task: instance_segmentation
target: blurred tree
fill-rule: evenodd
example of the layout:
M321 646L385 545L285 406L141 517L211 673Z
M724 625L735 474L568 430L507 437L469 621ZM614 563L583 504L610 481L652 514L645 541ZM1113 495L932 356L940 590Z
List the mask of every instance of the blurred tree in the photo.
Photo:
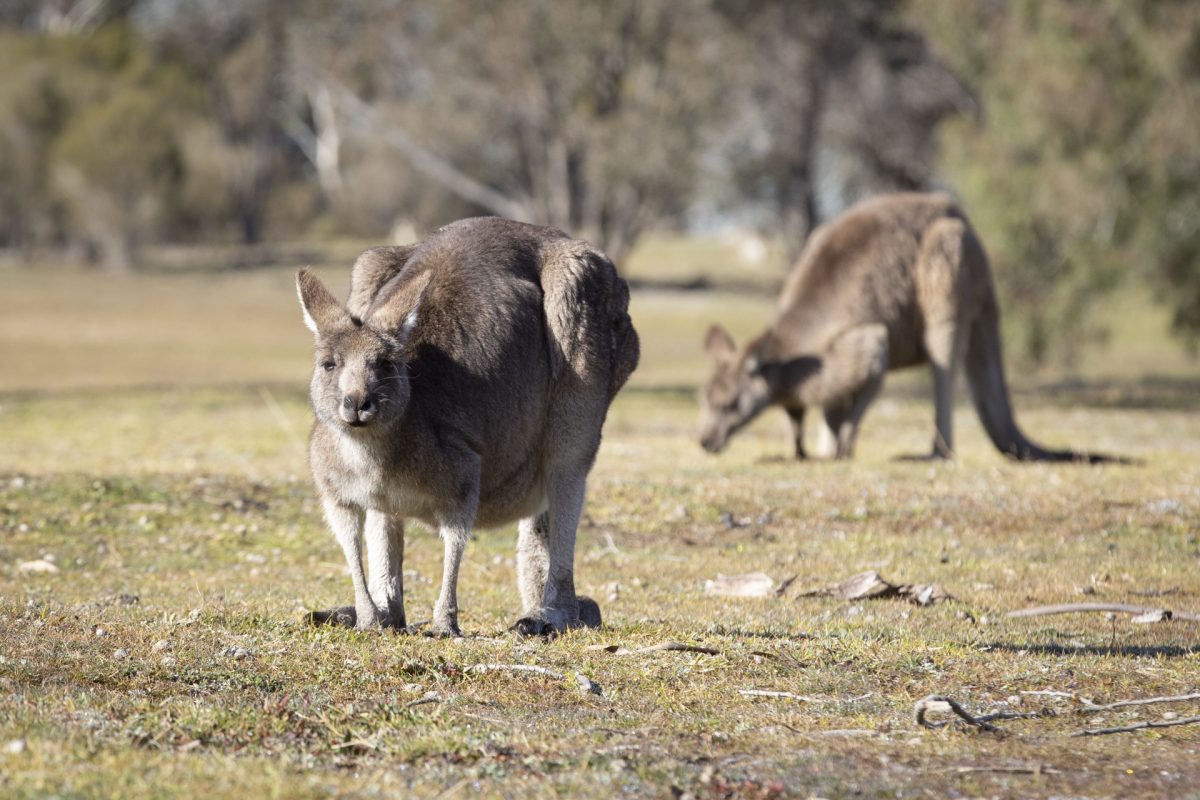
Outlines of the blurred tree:
M717 5L747 39L746 105L731 154L736 185L734 204L754 200L768 210L771 233L781 236L789 265L798 255L811 228L868 195L888 191L928 189L935 184L937 169L935 129L946 116L976 110L973 94L927 44L922 34L903 19L904 0L817 0L805 4L777 0L720 0Z
M1006 324L1028 361L1071 360L1084 343L1102 337L1104 331L1091 313L1096 301L1126 280L1158 285L1175 311L1175 329L1194 338L1200 331L1200 163L1196 148L1196 130L1200 128L1200 4L1175 0L1014 0L1005 3L983 0L960 4L952 14L938 0L918 0L914 9L936 43L979 90L985 112L983 119L954 124L947 130L945 168L989 245L1004 298Z
M143 0L133 14L140 28L163 52L187 65L194 80L206 85L212 122L216 127L219 160L232 213L243 243L255 243L263 238L271 195L287 171L289 153L284 149L287 88L289 73L287 40L288 2L282 0Z
M63 241L81 248L89 257L114 268L127 268L135 258L137 244L170 224L172 198L181 170L176 140L182 111L188 107L188 88L178 72L154 63L126 26L116 21L84 36L69 32L49 37L19 37L3 33L0 50L4 79L0 79L0 139L8 146L0 149L0 207L8 212L0 223L0 239L28 250L41 244Z
M655 0L533 2L496 5L480 0L410 3L398 37L376 67L397 77L362 74L342 84L340 107L363 133L390 141L422 176L481 210L561 227L597 241L619 261L645 230L680 215L689 202L706 136L722 122L723 50L728 40L722 21L703 3L681 4Z

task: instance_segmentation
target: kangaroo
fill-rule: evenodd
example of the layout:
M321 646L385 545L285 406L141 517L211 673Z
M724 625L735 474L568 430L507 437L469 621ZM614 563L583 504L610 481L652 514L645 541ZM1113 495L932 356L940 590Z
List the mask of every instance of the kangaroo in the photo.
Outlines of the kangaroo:
M724 448L731 436L771 405L781 406L791 419L796 458L806 458L802 434L806 407L821 407L829 437L835 441L838 459L852 456L861 418L881 387L885 372L928 362L932 366L936 414L932 458L949 458L954 452L952 421L955 376L964 361L976 410L991 441L1005 456L1022 461L1124 462L1111 456L1046 449L1030 441L1015 423L1003 367L996 296L985 251L962 210L945 194L902 193L882 196L862 202L814 232L784 285L775 316L768 329L739 350L722 326L712 325L703 343L716 369L701 393L701 446L713 454Z
M452 222L416 245L368 249L354 264L348 303L343 306L308 269L297 272L297 289L306 324L316 336L310 395L315 418L310 439L310 466L327 521L350 566L355 606L313 613L311 621L406 630L402 573L405 518L417 519L437 529L444 544L443 575L431 626L434 635L459 636L457 581L466 543L473 527L492 527L518 520L517 574L523 614L513 627L521 635L552 635L578 625L600 625L598 606L574 592L574 547L588 473L596 456L608 407L639 362L639 341L628 314L628 288L606 256L593 247L555 230L490 217ZM370 578L362 563L364 539Z

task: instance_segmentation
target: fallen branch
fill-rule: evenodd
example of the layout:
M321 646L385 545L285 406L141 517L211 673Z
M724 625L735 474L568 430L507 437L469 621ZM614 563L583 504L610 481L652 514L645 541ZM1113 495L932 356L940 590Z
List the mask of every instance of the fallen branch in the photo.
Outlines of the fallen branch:
M953 771L959 774L980 773L1023 774L1031 775L1054 774L1061 774L1062 771L1056 768L1039 764L1032 766L972 766L968 765L955 767Z
M464 673L482 673L498 671L527 672L546 676L557 680L564 681L568 678L563 674L554 670L536 665L514 664L482 663L465 668ZM576 688L586 694L602 695L602 688L582 673L576 672L571 676Z
M619 645L594 645L584 648L589 651L603 651L615 655L645 654L646 653L668 651L692 652L710 655L717 655L721 652L717 649L705 646L684 644L676 641L668 641L649 646L635 649L629 649Z
M744 696L755 697L780 698L800 700L804 702L817 703L826 702L822 699L806 696L784 691L766 690L751 690L738 690L738 693Z
M948 721L935 723L927 720L926 716L929 711L951 711L969 724L990 732L999 732L998 728L989 724L986 720L974 716L967 712L955 699L941 695L930 695L916 702L914 709L914 719L917 724L928 729L938 729L950 723Z
M1083 714L1094 713L1128 707L1173 702L1183 702L1191 700L1200 700L1200 692L1182 695L1170 696L1161 696L1141 699L1125 700L1102 705L1089 704L1075 710L1075 713Z
M1200 723L1200 716L1163 721L1147 721L1126 726L1094 729L1084 729L1070 734L1071 737L1095 736L1135 731L1145 729L1170 727Z
M1200 621L1200 614L1139 605L1110 603L1072 603L1067 604L1032 607L1009 612L1004 616L1012 618L1029 617L1073 613L1099 612L1104 613L1127 613L1143 619L1148 622L1169 620Z

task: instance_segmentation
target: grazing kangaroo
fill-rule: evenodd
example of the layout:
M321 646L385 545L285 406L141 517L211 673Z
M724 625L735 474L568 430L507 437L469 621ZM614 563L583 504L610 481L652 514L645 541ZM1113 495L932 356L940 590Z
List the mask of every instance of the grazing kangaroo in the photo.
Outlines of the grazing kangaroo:
M353 265L349 303L343 306L307 269L297 273L297 289L307 325L317 336L310 395L315 419L310 441L310 464L326 518L349 563L355 598L354 607L313 613L313 621L405 629L402 572L405 517L436 527L444 544L443 577L431 624L435 635L460 636L456 586L463 553L472 528L494 526L518 520L517 571L523 614L513 628L523 635L549 635L580 624L599 625L599 610L592 601L576 597L573 572L576 530L608 406L638 364L639 341L628 314L628 287L603 253L556 230L494 218L476 218L449 224L414 246L368 249ZM361 543L364 538L370 577L364 572Z
M1018 460L1107 462L1123 460L1108 456L1046 449L1030 441L1015 424L1003 368L996 297L984 248L961 210L947 195L907 193L882 196L861 203L814 231L784 285L775 317L766 331L739 350L728 333L717 324L708 331L704 346L714 361L715 372L701 393L701 445L710 452L720 452L732 435L772 404L785 408L792 422L796 458L806 458L801 434L806 407L821 407L839 459L851 457L861 418L881 386L886 371L929 362L934 376L936 427L932 458L953 456L952 411L956 370L964 362L976 410L991 441L1005 455Z

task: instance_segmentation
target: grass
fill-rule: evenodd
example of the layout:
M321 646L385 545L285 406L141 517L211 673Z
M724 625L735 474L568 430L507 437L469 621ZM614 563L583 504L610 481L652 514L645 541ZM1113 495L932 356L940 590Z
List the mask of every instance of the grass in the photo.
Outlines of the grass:
M452 641L309 628L299 623L305 610L349 601L349 585L337 546L323 528L303 461L309 352L286 269L256 272L115 279L79 273L0 273L0 747L0 766L0 794L13 797L324 796L793 796L1200 796L1200 725L1073 739L1075 729L1200 714L1198 703L1001 723L1004 735L916 728L912 703L931 692L949 694L973 710L1071 708L1071 700L1022 692L1071 692L1098 702L1200 691L1196 624L1136 625L1097 614L1013 620L1003 612L1033 604L1096 600L1200 610L1200 461L1194 367L1158 338L1122 335L1069 381L1056 374L1015 377L1021 423L1035 439L1140 456L1146 465L1126 468L1010 464L992 451L967 405L956 416L961 455L955 464L901 463L895 456L928 448L933 415L922 374L898 376L868 415L855 462L791 463L784 415L767 414L718 458L703 456L693 441L694 389L706 372L697 343L709 321L722 318L740 338L762 326L772 307L767 297L646 291L634 296L634 315L644 342L644 364L612 410L579 535L577 579L605 610L606 628L531 643L504 632L517 615L512 529L476 533L459 588L465 639ZM940 582L957 600L924 608L895 601L845 601L799 594L869 568L896 582ZM431 532L414 526L406 559L409 619L427 619L439 578L440 546ZM730 599L704 594L706 579L753 571L797 579L784 598ZM719 653L610 653L596 646L643 647L668 640L706 645ZM476 663L537 664L567 676L466 671ZM1115 322L1141 332L1163 321L1140 305ZM750 697L739 689L785 690L814 700ZM583 694L569 679L577 671L602 686L602 696ZM18 564L51 560L55 574L22 573Z

